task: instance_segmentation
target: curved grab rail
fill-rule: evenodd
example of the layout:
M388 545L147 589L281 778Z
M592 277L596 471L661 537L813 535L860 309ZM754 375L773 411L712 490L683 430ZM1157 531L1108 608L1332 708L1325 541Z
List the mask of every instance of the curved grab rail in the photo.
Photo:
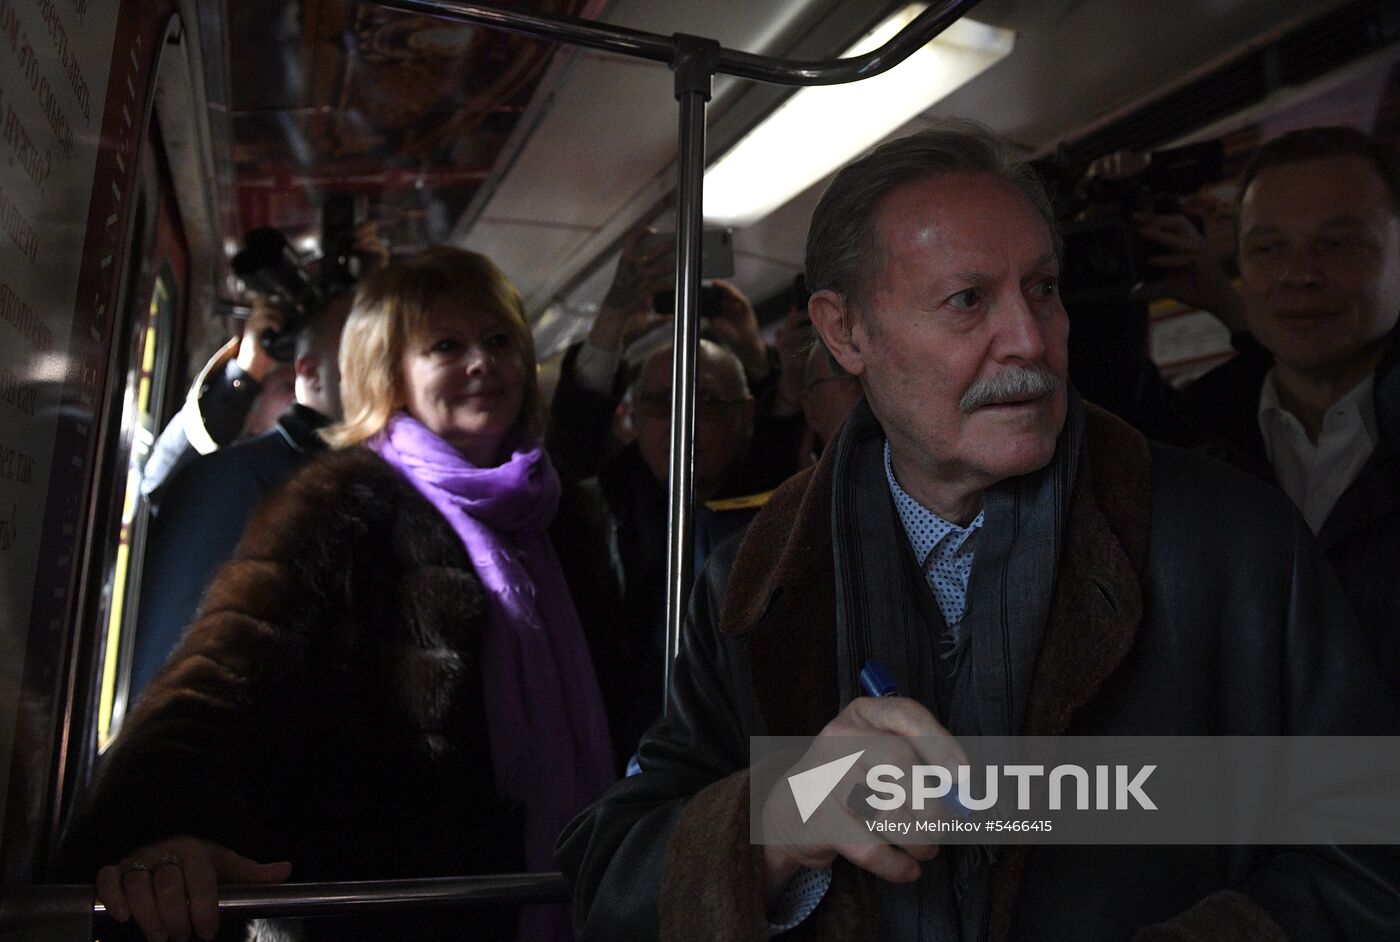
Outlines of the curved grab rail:
M389 908L467 905L506 902L523 904L567 901L570 897L568 884L560 873L553 872L388 880L237 886L220 888L220 911L251 917L290 917L361 913ZM93 914L106 915L102 903L93 903Z
M857 81L887 71L911 55L976 4L979 0L938 0L881 47L857 57L820 61L785 60L720 47L715 65L715 72L776 84L791 85L827 85ZM384 8L451 19L541 38L670 64L674 60L677 48L676 38L608 24L459 0L360 0Z
M464 906L503 902L520 904L562 902L569 899L569 887L560 872L410 879L220 887L220 912L250 918L282 918L355 914L401 908ZM107 917L105 906L94 900L94 886L88 884L11 887L0 890L0 938L90 939L94 917Z

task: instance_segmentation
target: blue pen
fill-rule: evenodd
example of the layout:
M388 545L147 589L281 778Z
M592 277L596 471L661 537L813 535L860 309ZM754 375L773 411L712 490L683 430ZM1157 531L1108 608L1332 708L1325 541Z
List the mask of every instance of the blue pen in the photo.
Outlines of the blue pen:
M889 671L878 661L868 660L860 672L859 679L862 689L868 697L881 697L899 696L898 687ZM940 798L948 808L960 817L967 818L971 816L971 810L959 801L954 790Z
M884 666L877 661L871 660L866 662L860 673L859 679L862 688L867 696L878 697L898 696L897 684Z

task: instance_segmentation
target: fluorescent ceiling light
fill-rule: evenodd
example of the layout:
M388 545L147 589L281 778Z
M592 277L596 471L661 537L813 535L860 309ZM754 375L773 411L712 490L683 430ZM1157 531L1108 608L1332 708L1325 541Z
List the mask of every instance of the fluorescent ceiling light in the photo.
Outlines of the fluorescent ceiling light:
M740 227L756 221L877 142L1012 52L1015 32L963 18L953 23L933 40L897 66L875 77L842 85L803 87L706 171L704 187L705 220ZM882 46L928 6L918 2L901 9L844 53L843 57L857 56Z

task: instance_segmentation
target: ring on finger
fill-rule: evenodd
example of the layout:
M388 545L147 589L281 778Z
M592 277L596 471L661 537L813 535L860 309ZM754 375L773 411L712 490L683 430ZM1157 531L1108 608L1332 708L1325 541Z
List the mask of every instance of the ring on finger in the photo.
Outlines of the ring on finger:
M124 868L123 875L129 874L135 872L142 872L149 873L152 868L142 861L133 861Z
M180 857L176 854L170 853L162 856L152 865L151 869L154 870L166 865L172 865L177 867L181 867L181 862Z

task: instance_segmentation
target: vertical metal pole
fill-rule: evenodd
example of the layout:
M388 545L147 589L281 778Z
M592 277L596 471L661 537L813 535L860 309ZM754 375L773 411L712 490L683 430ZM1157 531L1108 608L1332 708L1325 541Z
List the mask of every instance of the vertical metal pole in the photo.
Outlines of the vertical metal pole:
M693 467L695 375L699 318L700 257L703 222L703 181L705 150L705 116L720 46L713 40L677 34L674 68L675 92L679 105L679 172L676 249L677 253L669 478L669 535L667 565L667 630L665 675L666 695L670 692L672 663L679 651L681 628L693 578L694 521L693 516Z

